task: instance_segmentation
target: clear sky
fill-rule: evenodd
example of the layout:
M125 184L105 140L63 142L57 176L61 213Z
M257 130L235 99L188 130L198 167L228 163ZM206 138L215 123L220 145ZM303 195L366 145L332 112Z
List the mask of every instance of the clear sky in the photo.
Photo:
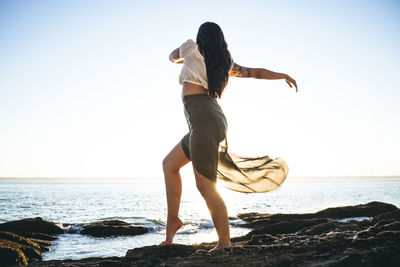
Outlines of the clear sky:
M188 130L184 116L178 75L182 66L168 62L169 53L190 37L195 40L199 24L211 20L221 26L235 62L246 67L261 67L291 75L298 82L299 92L295 93L283 80L274 81L232 77L220 102L228 121L228 142L230 151L243 156L267 155L282 158L289 164L289 176L384 175L400 175L400 1L117 1L8 1L0 0L0 176L51 177L57 176L98 177L122 176L127 177L162 176L162 160ZM183 175L192 175L191 164L183 168Z

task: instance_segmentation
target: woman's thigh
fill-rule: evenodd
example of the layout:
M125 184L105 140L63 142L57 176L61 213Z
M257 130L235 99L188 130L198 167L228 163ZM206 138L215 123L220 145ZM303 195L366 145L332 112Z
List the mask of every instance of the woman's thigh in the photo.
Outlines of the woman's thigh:
M167 154L163 161L163 169L166 170L172 170L176 171L178 170L185 165L190 161L186 156L182 148L181 142L177 142L179 143Z

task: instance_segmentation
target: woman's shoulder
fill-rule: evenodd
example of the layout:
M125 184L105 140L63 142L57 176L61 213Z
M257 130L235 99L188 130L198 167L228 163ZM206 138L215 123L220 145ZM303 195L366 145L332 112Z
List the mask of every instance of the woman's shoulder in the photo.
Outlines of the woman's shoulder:
M183 42L179 48L179 53L182 58L191 51L198 46L197 45L192 39L187 39L187 41Z

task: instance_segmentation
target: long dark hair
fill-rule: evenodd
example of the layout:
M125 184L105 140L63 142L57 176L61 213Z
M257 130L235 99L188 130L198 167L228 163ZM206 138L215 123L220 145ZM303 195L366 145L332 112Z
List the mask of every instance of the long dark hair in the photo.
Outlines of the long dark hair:
M204 22L199 28L196 41L201 53L204 57L206 66L208 83L208 91L211 96L221 98L222 93L228 82L229 76L228 72L232 63L232 59L222 31L218 24L211 22Z

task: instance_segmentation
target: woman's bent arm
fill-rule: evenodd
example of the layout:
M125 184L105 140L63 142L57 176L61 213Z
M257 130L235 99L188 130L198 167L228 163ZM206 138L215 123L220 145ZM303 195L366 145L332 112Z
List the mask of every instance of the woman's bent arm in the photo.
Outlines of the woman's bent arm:
M169 60L174 63L181 64L184 62L183 58L180 57L179 52L179 48L177 48L171 52L169 56Z
M274 72L263 68L250 68L241 66L235 63L232 69L229 74L229 76L236 77L252 78L263 79L285 79L291 88L292 87L291 83L292 84L296 87L296 93L297 91L297 85L295 80L288 75L283 73Z

